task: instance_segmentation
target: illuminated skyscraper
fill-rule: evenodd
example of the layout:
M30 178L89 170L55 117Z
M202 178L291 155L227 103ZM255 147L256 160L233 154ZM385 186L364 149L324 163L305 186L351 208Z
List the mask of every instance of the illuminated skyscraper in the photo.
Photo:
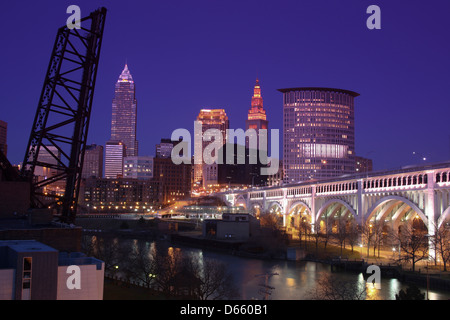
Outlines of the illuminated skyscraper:
M124 165L124 159L126 152L125 146L122 142L118 141L107 141L105 148L105 178L114 179L123 177L124 171L123 173Z
M263 99L261 93L261 89L258 78L254 87L254 93L251 100L251 107L248 113L248 117L246 121L246 129L255 129L259 137L259 129L268 129L268 123L265 111L263 107ZM246 146L249 147L249 142L246 138ZM258 141L257 148L259 143L259 139L258 137Z
M138 142L136 138L137 120L137 102L135 96L135 84L126 63L125 66L115 85L115 92L112 105L111 141L121 141L126 146L126 156L138 156Z
M210 129L218 129L222 134L222 140L224 145L227 139L226 130L229 129L229 121L224 109L201 109L197 119L202 125L202 134L204 137L209 135L204 132ZM194 183L198 184L202 183L204 187L217 184L218 173L217 162L216 160L214 164L206 164L204 160L202 164L194 164ZM214 138L209 141L204 141L200 144L195 145L196 150L201 150L202 155L206 146L212 142ZM219 155L212 154L213 158ZM198 138L196 141L200 141Z
M359 94L351 91L338 89L309 87L303 88L279 89L283 94L283 159L284 183L292 183L314 179L322 179L355 173L355 137L354 114L354 100Z

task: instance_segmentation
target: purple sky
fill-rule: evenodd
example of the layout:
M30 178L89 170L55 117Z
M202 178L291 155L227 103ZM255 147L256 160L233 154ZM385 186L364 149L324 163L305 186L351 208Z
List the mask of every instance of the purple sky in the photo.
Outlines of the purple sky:
M66 8L72 4L80 5L83 17L102 5L108 9L88 142L104 145L110 135L111 107L115 83L127 60L136 84L138 107L138 135L140 155L154 155L155 144L162 138L169 138L175 128L193 129L193 122L201 108L224 108L229 116L231 129L244 128L255 78L259 77L270 128L278 128L282 136L282 94L276 89L305 86L331 87L352 90L361 94L355 101L356 135L356 154L374 159L374 169L394 168L421 162L421 158L412 152L428 157L427 163L450 160L450 27L448 20L450 0L391 1L379 0L244 1L184 0L162 1L78 1L44 0L40 1L10 1L3 3L0 12L2 79L0 88L1 108L0 119L8 122L8 157L13 164L22 162L57 30L67 20ZM381 30L368 30L366 8L373 3L381 8Z

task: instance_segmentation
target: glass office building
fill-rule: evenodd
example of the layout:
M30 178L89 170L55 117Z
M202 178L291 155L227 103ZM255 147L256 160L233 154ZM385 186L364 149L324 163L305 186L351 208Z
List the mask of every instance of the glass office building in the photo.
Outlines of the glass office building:
M121 141L126 146L126 156L138 156L138 143L136 135L137 125L137 102L135 96L135 85L127 65L126 64L118 80L115 85L115 92L112 105L111 141Z
M305 87L301 88L278 89L283 93L283 159L284 183L293 183L316 179L318 180L355 173L355 137L354 114L354 98L360 94L347 90L327 88Z

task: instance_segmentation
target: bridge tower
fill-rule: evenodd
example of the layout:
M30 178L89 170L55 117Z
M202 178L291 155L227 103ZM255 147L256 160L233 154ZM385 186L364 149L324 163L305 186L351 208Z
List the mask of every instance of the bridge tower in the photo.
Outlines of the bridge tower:
M66 25L58 29L55 41L30 135L21 170L21 176L31 182L31 208L58 208L61 221L69 223L74 221L77 209L77 203L81 179L82 168L87 138L104 27L106 14L106 8L101 8L80 20L80 28L70 28ZM53 171L53 174L39 181L34 180L35 167L42 167ZM47 187L58 182L65 193L51 192L44 192ZM39 157L39 152L46 153L45 157Z

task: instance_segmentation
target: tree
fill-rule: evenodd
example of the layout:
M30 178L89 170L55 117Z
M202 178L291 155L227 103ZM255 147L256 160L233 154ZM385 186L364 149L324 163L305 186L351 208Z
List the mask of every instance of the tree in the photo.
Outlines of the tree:
M373 254L375 257L377 247L378 249L378 257L380 257L380 250L384 237L384 230L385 224L384 220L379 219L381 220L376 220L370 224L372 224L372 229L371 234L372 232L372 238Z
M424 300L425 298L425 293L421 293L419 289L415 285L411 284L405 291L401 289L398 294L395 295L396 300Z
M431 241L436 253L435 261L437 260L437 256L440 255L444 267L444 271L447 271L447 263L450 262L450 230L449 226L445 223L444 223L438 228L435 223L435 234L432 238Z
M372 231L372 224L369 220L368 222L362 225L360 230L361 230L362 237L364 241L367 245L367 258L369 258L369 252L371 243L371 239L372 241L374 235Z
M141 282L148 288L154 283L155 283L156 275L155 249L148 249L146 242L138 241L133 251L129 254L128 259L125 260L124 272L128 275L129 278L132 278Z
M110 271L117 272L120 263L126 259L122 258L125 256L126 252L122 245L120 243L117 238L115 238L108 236L104 236L100 237L96 237L93 240L92 251L92 255L105 263L105 271Z
M353 254L354 248L354 247L358 242L360 238L360 230L358 225L354 218L350 219L347 225L347 238L348 242L351 247L351 250Z
M304 242L305 250L307 250L307 245L308 237L311 232L311 229L310 224L307 217L306 216L302 216L300 217L299 228L299 234L300 244L302 240L302 235L304 238Z
M310 294L313 300L361 300L365 299L366 291L366 286L359 286L345 280L343 280L333 276L332 274L324 273L319 279L314 291Z
M199 281L194 291L195 298L201 300L216 300L233 299L239 296L237 288L234 283L233 275L227 270L227 266L223 263L215 260L206 260L201 264L192 257L190 257L184 261L186 265L185 269L195 276Z
M393 235L400 247L401 253L398 259L399 261L412 262L412 271L415 271L415 264L420 261L428 258L428 239L426 234L424 231L415 229L409 224L404 224L399 230L397 235Z
M345 241L347 237L347 218L344 216L342 216L342 210L340 210L338 215L337 224L337 228L336 237L340 246L340 251L342 257L343 246L345 249Z
M325 213L325 215L322 221L323 225L319 222L319 231L318 229L319 237L324 245L325 250L332 234L332 232L331 217L329 216Z

